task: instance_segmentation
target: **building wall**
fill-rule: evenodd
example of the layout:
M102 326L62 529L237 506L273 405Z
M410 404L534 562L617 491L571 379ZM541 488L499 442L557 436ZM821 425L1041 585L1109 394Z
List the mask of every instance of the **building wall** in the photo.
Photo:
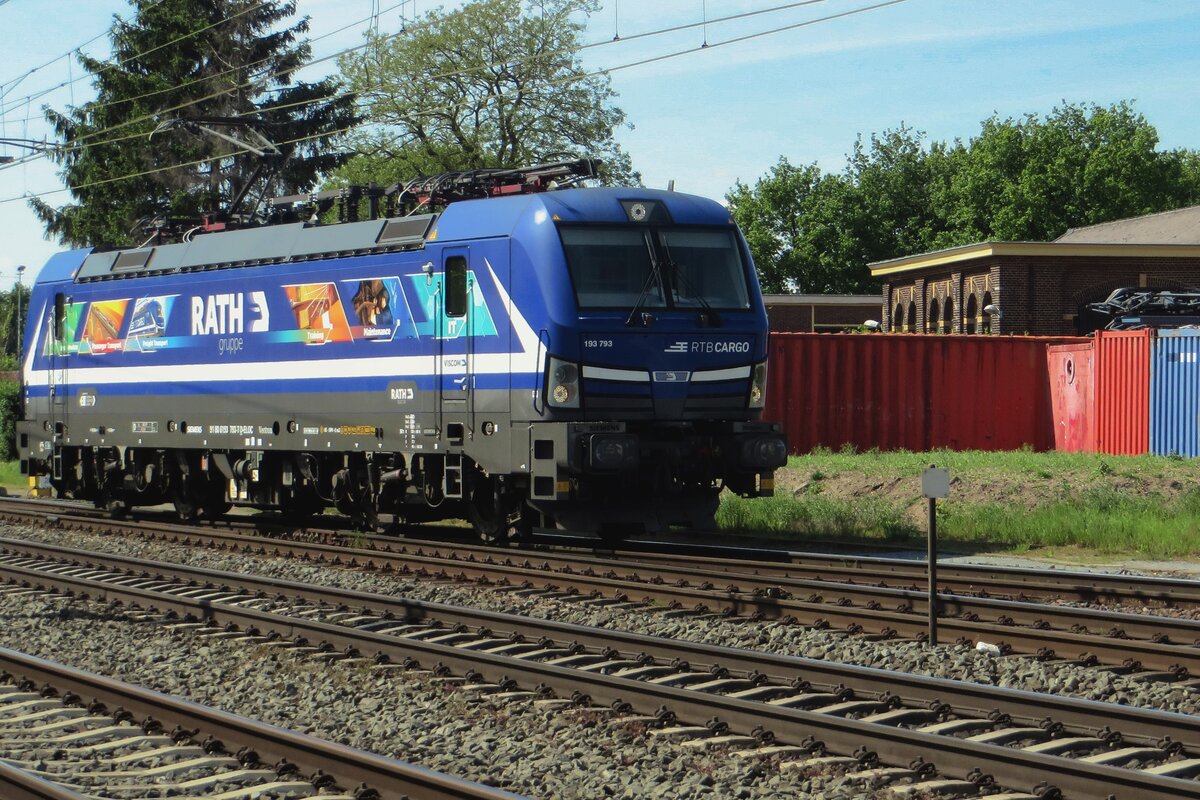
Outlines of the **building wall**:
M887 276L883 288L884 306L881 312L885 330L894 332L1027 334L1034 335L1075 335L1077 315L1083 305L1105 299L1114 289L1125 286L1173 289L1200 286L1200 258L1117 258L1022 256L996 256L965 263L952 264L941 270L927 269L908 275L902 273ZM988 317L982 310L990 302L1002 309L999 318ZM954 318L947 320L944 311L947 297L953 302ZM931 324L935 300L938 311L936 325ZM897 326L897 305L902 309L902 323Z
M841 302L829 305L823 304L818 301L800 303L792 302L790 297L785 301L774 300L769 296L764 298L770 323L770 330L778 332L837 332L862 325L867 319L877 319L879 315L879 304L877 299L864 297L860 303L852 304Z

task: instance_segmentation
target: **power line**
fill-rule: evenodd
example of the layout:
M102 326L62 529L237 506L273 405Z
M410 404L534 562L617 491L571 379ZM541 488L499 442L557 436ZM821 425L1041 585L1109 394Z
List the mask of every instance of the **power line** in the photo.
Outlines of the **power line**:
M247 64L230 68L217 73L181 83L167 88L152 91L126 98L90 104L88 110L93 111L124 103L128 103L162 94L177 91L184 88L214 80L244 69L251 69L269 62L271 58L265 58ZM367 16L336 29L307 40L308 45L339 34L371 20L372 16ZM383 14L404 6L410 0L402 0L377 12ZM12 120L9 122L28 122L42 119L42 116L31 116L21 120ZM323 58L307 63L305 67L322 62ZM254 81L249 81L237 89L251 85Z
M694 47L619 65L564 79L558 82L566 83L669 59L695 52L707 51L722 46L746 41L871 11L903 3L908 0L887 0L880 3L774 28L768 30L716 42L710 42L707 47ZM247 153L247 148L238 151L181 164L177 164L38 193L0 199L0 204L36 197L41 197L68 191L73 191L187 167L196 166L216 160L230 158ZM278 143L282 145L295 144L319 138L347 133L358 126L348 126L342 129L322 132ZM300 105L337 99L338 95L296 103L292 105ZM499 100L501 95L494 95L493 100ZM361 45L350 49L360 49Z
M13 88L27 77L55 63L63 58L67 57L107 35L111 29L110 28L44 63L30 69L13 79L0 83L0 88L14 83ZM150 5L130 18L135 18L166 1L164 0L156 0ZM118 21L130 24L128 20L117 17ZM0 92L0 99L6 96L8 92Z
M258 76L235 86L214 93L112 125L58 145L54 149L60 151L77 148L86 142L95 146L123 141L142 135L138 134L94 142L89 141L96 137L141 122L154 119L162 115L185 109L203 102L221 97L251 86L259 80L276 76L293 70L289 68L279 70L264 76ZM307 63L306 68L376 44L380 44L405 34L403 30L376 41L368 41L339 51ZM44 157L45 153L39 153L18 159L5 165L0 165L0 170L17 166ZM354 93L347 92L322 98L315 98L307 102L312 103L321 102ZM258 113L256 109L250 112L242 112L239 116L249 113Z
M674 58L692 53L755 39L820 23L851 16L906 2L908 0L888 0L876 4L784 26L717 42L707 42L701 46L652 57L606 69L596 70L588 75L592 76L605 74Z
M196 36L261 8L272 0L262 0L261 2L223 18L200 29L178 37L170 41L112 63L107 63L91 76L98 76L110 70ZM13 108L18 107L28 100L36 99L90 77L82 74L79 78L72 78L57 85L30 95L13 100L11 105L0 109L0 116Z

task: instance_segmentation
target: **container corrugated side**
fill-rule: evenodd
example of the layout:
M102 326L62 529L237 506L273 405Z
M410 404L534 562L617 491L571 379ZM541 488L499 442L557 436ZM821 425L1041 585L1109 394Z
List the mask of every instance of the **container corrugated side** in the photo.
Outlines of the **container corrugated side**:
M1200 456L1200 339L1200 330L1162 330L1151 340L1150 393L1150 452L1160 455L1179 455L1191 458Z
M1098 452L1119 455L1139 455L1149 451L1149 390L1151 329L1134 331L1098 331L1095 336L1096 400L1096 443Z
M1007 450L1029 445L1038 450L1053 450L1055 441L1045 350L1047 345L1085 343L1086 339L1075 337L936 336L892 334L773 333L770 346L770 378L765 418L782 422L792 451L801 454L817 447L925 451L933 448Z

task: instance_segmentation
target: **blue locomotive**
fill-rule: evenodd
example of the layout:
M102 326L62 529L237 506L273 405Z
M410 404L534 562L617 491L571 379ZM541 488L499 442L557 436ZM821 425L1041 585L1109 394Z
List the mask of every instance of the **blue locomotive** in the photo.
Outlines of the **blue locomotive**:
M710 526L723 488L751 497L770 494L787 449L778 425L760 421L765 396L767 320L747 246L727 210L715 202L678 193L635 188L557 188L544 174L521 173L515 182L491 181L483 197L448 203L440 213L385 214L334 225L301 221L194 235L186 241L107 252L75 250L51 258L33 288L22 362L26 415L17 432L23 469L29 476L46 476L60 496L82 498L115 510L172 502L182 516L217 515L238 504L305 516L333 506L369 526L384 512L406 522L466 517L486 540L514 537L534 526L556 526L616 536L673 525Z

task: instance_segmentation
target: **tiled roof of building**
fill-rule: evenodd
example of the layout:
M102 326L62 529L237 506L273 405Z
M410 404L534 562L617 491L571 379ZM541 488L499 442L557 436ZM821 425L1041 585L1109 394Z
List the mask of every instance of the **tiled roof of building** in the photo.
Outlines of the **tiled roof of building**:
M1064 243L1120 243L1143 244L1200 244L1200 206L1192 206L1181 209L1125 219L1083 227L1070 229L1055 241Z

